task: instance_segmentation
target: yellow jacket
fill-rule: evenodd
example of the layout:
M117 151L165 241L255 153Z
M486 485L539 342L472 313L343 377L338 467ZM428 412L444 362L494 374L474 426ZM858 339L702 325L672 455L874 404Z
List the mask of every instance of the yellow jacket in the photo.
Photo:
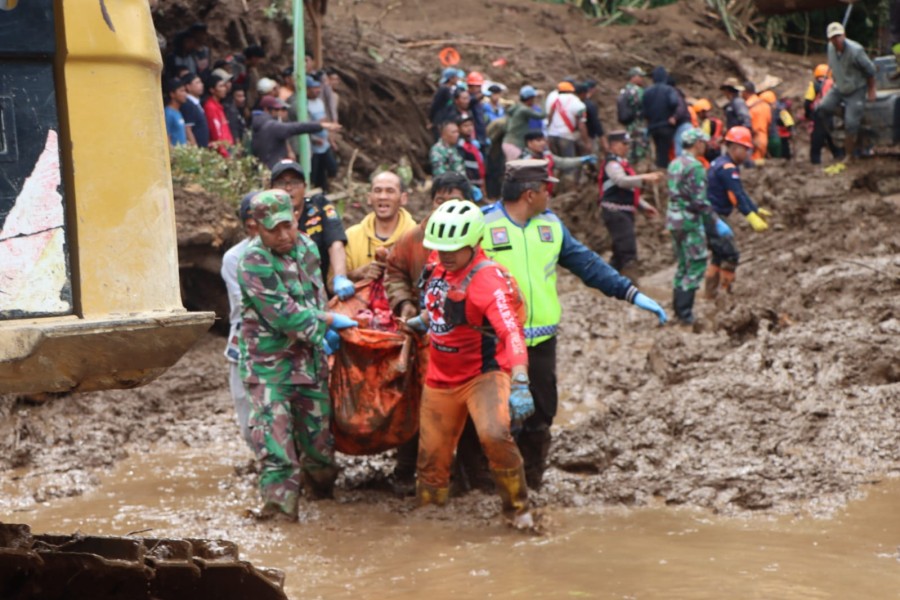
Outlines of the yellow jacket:
M375 213L370 213L359 223L347 229L346 259L348 272L366 265L374 261L376 248L383 247L389 248L398 241L403 234L415 227L416 223L408 211L401 207L399 213L399 219L396 229L388 239L383 241L375 236Z

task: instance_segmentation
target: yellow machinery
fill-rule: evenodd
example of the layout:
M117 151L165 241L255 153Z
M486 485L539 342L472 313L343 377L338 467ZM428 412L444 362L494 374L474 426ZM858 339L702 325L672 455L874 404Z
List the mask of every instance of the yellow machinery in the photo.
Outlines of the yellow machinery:
M213 323L213 313L188 313L181 304L172 185L160 87L161 60L147 0L0 0L0 393L19 392L81 391L141 385L171 367Z

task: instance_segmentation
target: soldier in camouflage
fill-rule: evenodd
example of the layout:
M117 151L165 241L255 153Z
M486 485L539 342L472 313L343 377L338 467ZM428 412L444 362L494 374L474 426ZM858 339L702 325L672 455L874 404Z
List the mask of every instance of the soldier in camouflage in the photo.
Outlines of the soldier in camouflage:
M643 84L646 73L641 67L632 67L628 73L629 81L620 92L621 100L628 107L632 121L623 124L632 141L630 154L628 158L632 164L637 165L640 161L649 156L649 142L646 121L643 114L643 95L644 91Z
M675 256L678 262L674 282L673 302L676 315L682 324L694 323L693 307L695 294L704 278L707 261L707 250L706 227L712 225L723 235L732 235L729 226L717 217L707 198L707 180L705 168L698 158L704 155L709 136L699 128L692 128L681 137L685 152L669 164L668 171L668 189L670 197L667 214L667 228L672 236Z
M252 514L260 519L274 518L296 519L301 485L305 485L309 494L315 498L332 496L337 471L334 461L333 439L330 430L331 406L327 390L328 375L325 348L336 345L336 330L357 325L346 317L325 311L327 298L320 268L318 249L309 237L299 232L290 196L282 190L270 190L256 195L251 202L251 214L259 226L259 236L249 243L237 270L242 299L242 325L240 341L241 375L251 399L250 427L252 443L261 467L259 483L264 505Z

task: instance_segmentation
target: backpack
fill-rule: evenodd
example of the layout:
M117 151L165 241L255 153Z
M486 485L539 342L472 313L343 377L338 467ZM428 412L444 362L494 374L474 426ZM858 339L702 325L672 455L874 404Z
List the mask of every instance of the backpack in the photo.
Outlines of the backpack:
M635 120L636 116L634 109L630 104L624 89L619 92L616 105L617 111L617 118L620 123L624 125L629 125Z

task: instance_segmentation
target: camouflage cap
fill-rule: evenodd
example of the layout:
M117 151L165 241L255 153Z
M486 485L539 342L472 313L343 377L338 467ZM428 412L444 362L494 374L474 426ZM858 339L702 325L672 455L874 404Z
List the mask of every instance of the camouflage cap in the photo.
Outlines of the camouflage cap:
M508 182L539 182L558 183L558 179L550 175L548 170L549 162L544 159L521 159L509 161L506 164L504 180Z
M708 142L710 138L701 128L691 128L682 135L682 145L685 147L691 147L699 141Z
M637 76L646 77L647 75L645 70L639 66L636 66L629 69L628 74L629 78Z
M274 189L261 192L251 199L251 215L261 226L268 230L274 229L280 223L293 221L294 217L291 197L283 190Z

